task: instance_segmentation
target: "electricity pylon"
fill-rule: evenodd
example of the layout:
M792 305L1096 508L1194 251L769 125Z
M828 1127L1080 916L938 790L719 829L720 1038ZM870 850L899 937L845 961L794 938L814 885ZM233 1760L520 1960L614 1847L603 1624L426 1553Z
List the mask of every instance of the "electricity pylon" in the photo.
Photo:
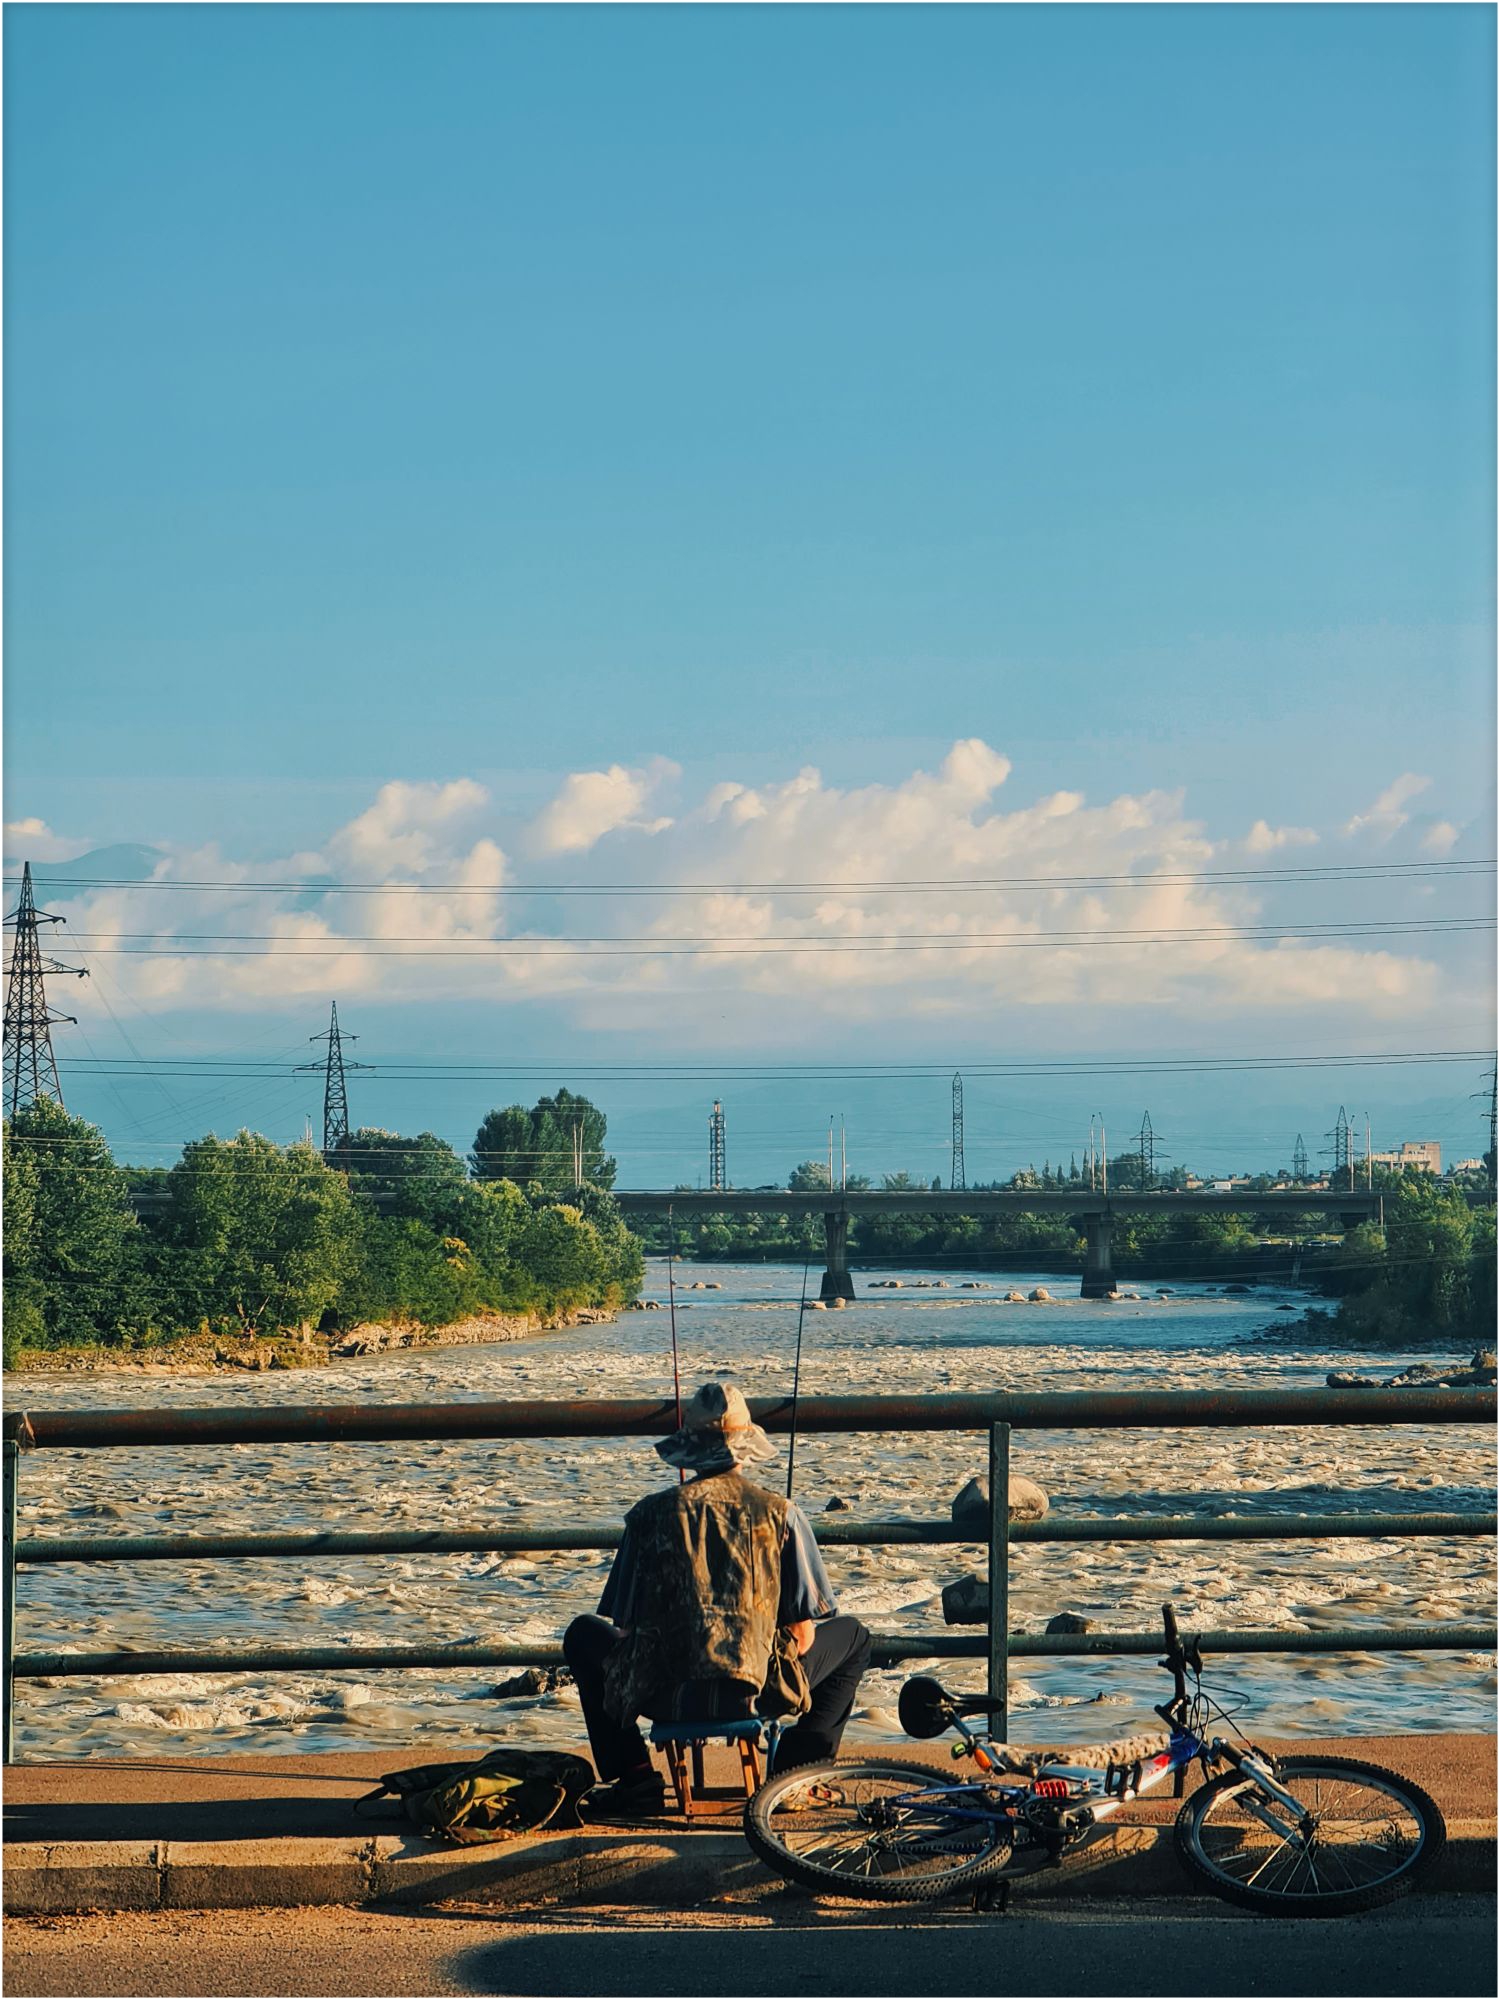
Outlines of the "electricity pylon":
M724 1112L720 1101L715 1099L709 1123L709 1186L711 1191L722 1191L727 1188L726 1155L726 1133Z
M56 1023L76 1024L76 1018L49 1011L46 999L44 975L88 977L86 970L64 966L40 953L38 925L65 923L65 918L36 910L31 880L29 861L24 864L18 909L5 919L6 927L15 929L4 1012L4 1111L10 1118L45 1095L63 1107L63 1098L49 1028Z
M963 1190L967 1187L964 1148L964 1091L961 1073L955 1071L952 1082L952 1119L950 1187L955 1190Z
M1335 1185L1346 1177L1349 1187L1353 1187L1354 1165L1352 1143L1352 1133L1345 1107L1340 1105L1334 1131L1329 1135L1332 1140L1333 1165L1330 1182Z
M1293 1151L1291 1173L1292 1179L1300 1184L1310 1178L1308 1157L1303 1137L1299 1131Z
M349 1128L346 1069L365 1069L371 1066L355 1061L345 1062L342 1050L342 1040L356 1041L359 1037L340 1031L335 1001L331 1006L331 1028L323 1034L309 1037L309 1041L327 1041L327 1056L323 1061L297 1066L304 1070L324 1069L325 1073L325 1089L323 1123L323 1156L328 1161L348 1144Z
M1149 1190L1155 1186L1155 1159L1156 1141L1148 1110L1143 1115L1141 1127L1138 1136L1138 1150L1140 1163L1141 1183L1143 1189Z

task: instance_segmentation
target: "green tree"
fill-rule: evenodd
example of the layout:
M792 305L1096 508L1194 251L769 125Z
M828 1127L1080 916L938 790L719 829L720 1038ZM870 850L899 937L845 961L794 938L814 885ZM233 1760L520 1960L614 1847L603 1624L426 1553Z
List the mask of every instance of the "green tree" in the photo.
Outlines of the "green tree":
M12 1342L54 1345L121 1341L149 1315L141 1253L141 1233L129 1203L125 1176L114 1162L101 1132L46 1097L18 1112L5 1128L5 1268L8 1313L17 1315Z
M561 1088L552 1096L541 1098L530 1112L518 1105L490 1111L477 1131L470 1163L476 1179L509 1179L522 1186L535 1183L548 1192L572 1191L582 1184L612 1188L617 1170L615 1160L605 1152L606 1114L585 1097ZM581 1182L576 1169L581 1154Z
M821 1192L831 1190L832 1183L827 1166L820 1161L804 1161L794 1168L788 1178L787 1186L790 1191L803 1192Z
M273 1330L319 1319L334 1306L358 1267L361 1232L344 1176L328 1167L317 1152L302 1143L281 1149L264 1136L243 1130L230 1142L211 1135L189 1144L169 1176L173 1199L162 1235L177 1282L179 1310L184 1318L252 1330Z

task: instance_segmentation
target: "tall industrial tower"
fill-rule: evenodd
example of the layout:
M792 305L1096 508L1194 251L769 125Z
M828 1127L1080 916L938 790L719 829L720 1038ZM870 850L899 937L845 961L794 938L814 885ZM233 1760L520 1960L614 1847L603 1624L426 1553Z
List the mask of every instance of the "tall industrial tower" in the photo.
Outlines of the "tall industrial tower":
M4 920L14 931L4 1014L4 1111L9 1118L44 1095L64 1105L49 1029L55 1023L75 1024L75 1018L48 1010L43 975L87 977L86 970L64 966L40 954L38 925L64 923L65 918L36 910L28 861L24 864L18 909Z
M342 1040L355 1041L359 1037L340 1031L335 1001L331 1006L331 1028L323 1034L309 1037L310 1041L326 1041L328 1045L327 1057L322 1061L299 1066L303 1070L325 1069L325 1089L323 1123L323 1155L328 1160L347 1144L350 1130L345 1069L362 1069L370 1066L355 1061L345 1062L342 1050Z
M1331 1135L1333 1159L1331 1182L1336 1185L1345 1181L1352 1188L1354 1166L1353 1162L1352 1131L1345 1108L1340 1105L1336 1125Z
M1292 1155L1291 1176L1294 1181L1300 1183L1307 1181L1310 1177L1309 1162L1303 1136L1298 1132Z
M1155 1159L1156 1141L1151 1122L1149 1111L1144 1111L1138 1137L1138 1148L1142 1188L1149 1190L1155 1186Z
M709 1122L709 1187L711 1191L724 1191L727 1187L725 1116L720 1101L715 1099Z
M957 1191L967 1187L964 1148L964 1091L961 1073L955 1071L952 1082L952 1120L950 1186Z

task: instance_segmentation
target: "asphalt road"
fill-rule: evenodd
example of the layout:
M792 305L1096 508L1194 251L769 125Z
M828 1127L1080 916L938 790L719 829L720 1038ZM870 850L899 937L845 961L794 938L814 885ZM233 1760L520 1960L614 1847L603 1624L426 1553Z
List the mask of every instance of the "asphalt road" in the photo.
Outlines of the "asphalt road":
M413 1911L329 1909L149 1913L7 1920L4 1981L9 1995L128 1996L435 1995L574 1996L870 1996L1167 1996L1352 1996L1354 2000L1438 1996L1438 2000L1490 1999L1497 1989L1494 1898L1417 1897L1370 1916L1333 1922L1280 1922L1183 1903L1147 1903L1124 1915L1116 1904L1035 1907L1004 1917L853 1910L798 1902L774 1917L618 1912L527 1914L505 1920L475 1905Z

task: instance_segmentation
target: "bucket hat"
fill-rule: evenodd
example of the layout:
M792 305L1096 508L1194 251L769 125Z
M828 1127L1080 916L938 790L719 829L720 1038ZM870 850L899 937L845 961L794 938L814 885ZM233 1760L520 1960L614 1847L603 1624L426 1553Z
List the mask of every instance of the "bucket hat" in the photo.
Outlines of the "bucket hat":
M745 1397L735 1385L715 1381L703 1384L683 1406L680 1430L655 1443L655 1450L668 1465L703 1475L766 1461L775 1455L775 1448L761 1427L753 1422Z

